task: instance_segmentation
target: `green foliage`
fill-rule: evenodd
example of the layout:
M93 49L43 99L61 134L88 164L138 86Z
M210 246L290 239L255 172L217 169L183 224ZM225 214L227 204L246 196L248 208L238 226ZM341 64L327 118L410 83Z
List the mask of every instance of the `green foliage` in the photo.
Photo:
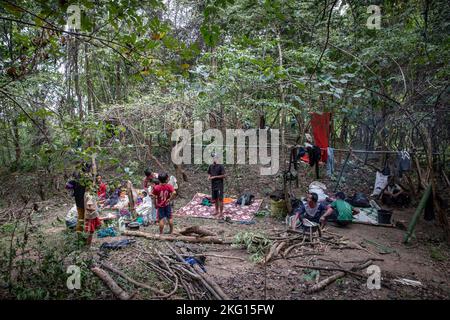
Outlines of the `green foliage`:
M266 238L263 234L251 232L240 232L233 238L233 246L244 246L250 255L250 261L257 263L263 261L266 252L271 245L272 241Z

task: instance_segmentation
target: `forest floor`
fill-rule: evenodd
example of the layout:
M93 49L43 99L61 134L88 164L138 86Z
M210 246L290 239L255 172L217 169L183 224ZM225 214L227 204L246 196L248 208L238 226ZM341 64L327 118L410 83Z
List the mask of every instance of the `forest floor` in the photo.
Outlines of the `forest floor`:
M216 244L198 244L175 242L174 246L183 247L206 256L206 270L232 299L423 299L450 299L450 251L448 246L439 239L440 230L435 223L428 223L420 218L414 237L409 245L402 244L405 231L399 229L353 224L345 228L338 228L329 223L327 231L338 236L343 236L353 243L360 245L362 249L348 248L340 249L326 248L315 255L298 255L298 251L290 254L296 258L274 260L266 264L251 262L246 250L232 245ZM64 218L74 201L65 195L42 202L41 207L33 219L33 228L41 230L49 250L64 250L64 264L83 261L104 259L132 277L146 283L156 282L155 277L139 263L141 249L158 247L162 252L167 251L162 241L152 240L136 237L136 243L129 247L110 252L106 257L100 257L99 246L104 242L115 241L126 237L95 239L91 249L74 250L66 242L74 239L73 234L65 229ZM255 232L270 236L283 235L286 229L284 222L269 216L255 218L255 223L250 225L235 223L220 223L212 219L175 217L175 229L196 225L213 232L223 238L231 238L240 232ZM364 277L347 275L315 293L308 293L307 289L316 282L336 273L336 271L320 271L312 276L312 270L301 266L308 265L312 266L350 268L356 261L366 261L370 258L377 258L374 262L381 269L381 289L368 289L366 268L358 272ZM265 198L261 209L270 208L268 193L276 188L278 182L271 177L261 177L249 167L242 167L239 172L229 170L230 177L226 187L229 195L234 196L249 190L259 198ZM55 290L62 291L55 295L60 298L103 299L115 299L112 294L95 276L87 275L83 279L86 290L76 294L69 292L64 283L55 284ZM205 172L187 169L188 181L180 184L180 194L175 203L175 210L188 203L196 192L209 193L209 185ZM355 165L346 172L347 180L342 183L342 188L349 194L356 191L370 193L374 179L372 173ZM151 297L145 289L136 289L118 277L117 282L126 290L135 293L134 299L147 299ZM414 207L394 210L393 219L407 224L411 219ZM422 282L418 288L393 281L399 277ZM300 188L292 189L298 198L305 195L308 183L301 181ZM10 235L2 224L1 242L6 249ZM154 234L158 233L157 226L153 225L139 230ZM40 259L41 255L31 250L23 255L33 259ZM312 181L311 173L306 167L303 181ZM1 291L0 298L13 298L4 287ZM170 291L170 284L156 283L156 287ZM331 188L335 182L325 178L321 180ZM389 249L389 254L373 244L377 243ZM55 276L56 281L63 281L68 275ZM170 297L174 299L185 297L181 293ZM235 258L214 257L210 254ZM52 286L51 280L44 285ZM18 257L14 263L25 258Z

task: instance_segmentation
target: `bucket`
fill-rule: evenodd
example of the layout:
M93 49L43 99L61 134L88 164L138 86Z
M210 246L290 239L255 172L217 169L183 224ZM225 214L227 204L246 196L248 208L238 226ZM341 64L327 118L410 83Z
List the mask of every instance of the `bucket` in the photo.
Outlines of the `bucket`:
M285 200L282 199L277 201L275 200L271 200L271 212L272 216L280 218L284 218L287 214L288 212Z
M388 210L387 210L382 209L378 210L378 223L383 224L391 224L391 222L392 212Z

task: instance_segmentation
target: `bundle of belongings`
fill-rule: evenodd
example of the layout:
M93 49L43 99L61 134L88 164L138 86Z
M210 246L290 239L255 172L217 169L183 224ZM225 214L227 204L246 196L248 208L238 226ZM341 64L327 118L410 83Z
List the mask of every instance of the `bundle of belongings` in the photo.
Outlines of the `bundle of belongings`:
M206 206L212 206L212 202L211 198L207 197L203 197L202 200L201 205Z
M136 212L142 219L142 225L146 226L150 224L150 222L152 222L156 221L156 211L153 205L153 203L152 199L148 194L146 191L142 192L143 198L142 196L142 201L139 206L136 207Z
M309 193L316 193L318 196L318 201L321 202L326 200L328 196L327 196L326 192L327 188L325 184L318 181L313 181L309 186Z
M183 260L187 263L192 266L197 265L202 269L202 271L206 272L205 265L205 260L206 260L204 256L199 256L201 257L187 257Z
M365 194L360 192L356 192L351 198L346 198L345 200L353 206L356 207L367 208L371 207L370 202L366 195Z
M66 216L65 219L66 227L69 229L73 229L76 227L77 223L78 214L76 205L74 205L69 211Z
M249 193L244 193L244 194L240 196L236 202L236 205L242 205L240 206L247 205L251 205L255 196Z
M97 231L97 236L98 238L111 237L115 237L117 234L116 230L112 227L107 227L109 228L104 228Z
M111 250L115 250L127 247L136 242L136 240L134 239L125 239L121 240L112 242L107 242L103 243L100 247L100 250L104 250L107 249Z

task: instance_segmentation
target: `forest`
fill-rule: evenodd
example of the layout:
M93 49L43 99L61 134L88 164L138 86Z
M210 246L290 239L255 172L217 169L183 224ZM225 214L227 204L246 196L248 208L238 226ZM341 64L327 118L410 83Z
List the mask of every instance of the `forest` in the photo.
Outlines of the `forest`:
M187 299L192 300L303 299L450 299L449 155L450 2L442 0L78 0L0 0L0 298L24 300L60 299L105 300ZM349 226L331 222L334 213L340 223L342 202L351 207ZM381 283L366 278L381 270ZM77 187L85 195L81 206L77 201ZM87 215L92 203L96 226ZM229 131L249 135L237 137L237 146ZM317 221L305 219L324 209ZM169 199L162 197L166 186L172 194ZM270 173L262 174L267 164L273 166ZM180 152L180 142L188 146ZM389 220L380 222L383 213Z

